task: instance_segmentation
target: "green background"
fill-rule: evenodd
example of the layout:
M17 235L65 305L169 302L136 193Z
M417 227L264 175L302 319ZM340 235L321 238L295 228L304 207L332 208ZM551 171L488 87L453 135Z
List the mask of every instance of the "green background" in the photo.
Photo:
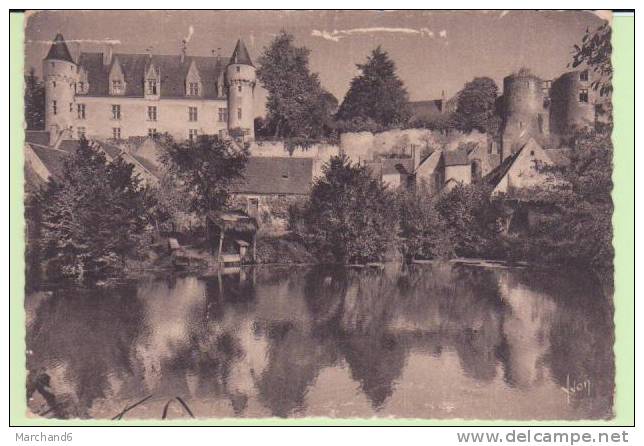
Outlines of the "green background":
M25 390L25 350L24 275L23 151L24 143L23 116L24 13L11 13L10 18L10 409L10 424L14 426L41 426L174 425L369 425L493 426L526 425L526 421L493 420L355 419L326 419L320 418L286 419L216 419L158 421L146 420L98 421L94 420L53 420L27 417ZM611 420L573 421L530 421L530 425L578 426L585 425L625 426L634 425L634 200L634 16L614 16L613 21L613 44L614 90L613 97L615 126L613 135L614 147L613 197L615 208L613 219L615 256L615 309L616 341L614 349L616 357L616 373L615 418Z

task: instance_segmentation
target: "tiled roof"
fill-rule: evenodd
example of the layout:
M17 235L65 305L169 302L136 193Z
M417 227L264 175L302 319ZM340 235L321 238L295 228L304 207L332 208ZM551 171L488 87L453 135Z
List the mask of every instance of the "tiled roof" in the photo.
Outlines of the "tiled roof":
M25 141L28 143L32 143L42 145L48 145L50 140L49 132L40 130L27 130L25 133Z
M408 174L413 172L413 158L381 158L380 161L381 163L382 175L401 173L402 174Z
M469 164L468 155L466 150L454 150L450 151L443 151L444 164L445 166L464 165Z
M191 64L194 61L201 80L202 88L202 98L211 99L219 98L217 94L217 83L222 75L227 61L223 57L185 56L183 63L180 55L159 55L115 53L109 66L103 64L103 53L90 53L82 52L79 59L79 65L86 70L89 85L88 96L109 96L109 74L112 66L117 59L124 74L125 86L125 97L144 97L144 78L151 64L159 70L161 78L160 87L160 98L186 98L186 93L185 81Z
M68 48L61 33L58 33L55 38L45 59L46 60L59 60L66 61L74 63Z
M546 153L552 161L556 166L566 166L570 163L570 159L571 149L567 148L563 148L561 149L551 149L545 150Z
M151 161L141 156L135 155L130 155L137 161L147 170L153 175L157 178L161 178L161 172L159 169L157 165L156 165Z
M230 61L231 64L244 64L253 66L252 62L246 47L241 38L237 42L236 46Z
M240 193L273 194L307 194L312 181L313 167L313 160L308 158L262 157L250 157L244 173L244 180L236 182L231 188L231 192Z
M73 153L79 148L80 144L79 140L62 140L56 149L61 150L69 153Z
M434 115L439 114L443 111L443 102L440 98L435 100L417 101L409 102L409 109L411 113L413 118L420 118Z

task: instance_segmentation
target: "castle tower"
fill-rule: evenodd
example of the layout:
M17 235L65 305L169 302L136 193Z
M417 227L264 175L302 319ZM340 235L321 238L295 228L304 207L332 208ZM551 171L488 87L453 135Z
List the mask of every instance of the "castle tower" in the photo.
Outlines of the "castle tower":
M226 84L228 95L228 130L241 129L247 137L254 139L254 90L256 83L256 70L251 60L243 41L239 38L229 64L226 69Z
M520 70L519 72L508 76L504 78L503 98L503 113L504 117L502 139L502 157L506 158L516 151L532 137L541 143L549 136L549 98L546 83L538 77L525 70Z
M72 57L62 35L58 32L47 55L43 61L43 77L45 84L45 127L50 133L51 141L54 141L61 131L71 128L75 121L74 98L78 72L77 66Z
M552 82L551 95L551 116L550 123L552 132L556 137L563 138L570 135L575 129L594 125L596 117L595 113L598 100L598 94L592 87L592 73L587 70L580 70L565 73Z

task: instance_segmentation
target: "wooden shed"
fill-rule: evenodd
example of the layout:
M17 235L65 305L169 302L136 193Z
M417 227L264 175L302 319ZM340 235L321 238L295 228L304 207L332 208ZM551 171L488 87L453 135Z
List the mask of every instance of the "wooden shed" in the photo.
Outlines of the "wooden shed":
M220 263L243 263L246 261L256 261L256 238L258 226L256 219L241 211L235 210L225 211L211 212L208 216L208 232L213 254L216 254L217 258Z

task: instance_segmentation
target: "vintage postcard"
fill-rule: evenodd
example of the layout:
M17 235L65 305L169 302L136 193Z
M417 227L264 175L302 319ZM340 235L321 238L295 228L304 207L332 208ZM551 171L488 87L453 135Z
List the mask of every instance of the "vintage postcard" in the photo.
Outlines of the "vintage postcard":
M30 420L174 421L226 419L331 419L409 420L612 421L616 416L614 203L613 15L610 11L146 11L69 11L27 11L24 16L24 381L25 417Z

